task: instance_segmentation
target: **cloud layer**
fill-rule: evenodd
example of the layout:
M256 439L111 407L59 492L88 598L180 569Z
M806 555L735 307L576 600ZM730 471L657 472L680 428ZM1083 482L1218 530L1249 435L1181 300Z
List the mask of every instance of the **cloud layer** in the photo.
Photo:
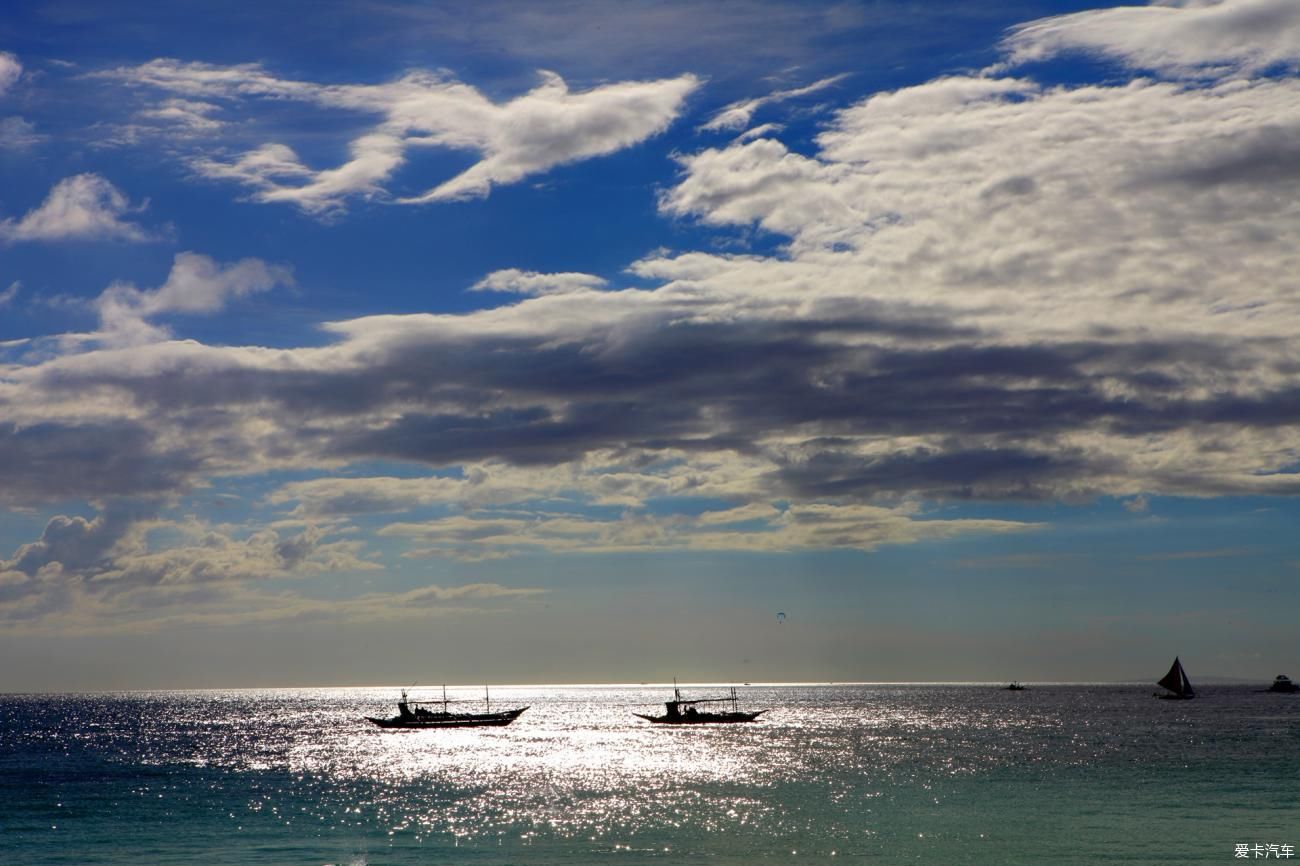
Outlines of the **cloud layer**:
M382 514L384 528L365 538L417 557L480 560L534 553L854 549L1037 528L1021 521L960 519L944 509L953 502L1085 501L1098 495L1128 498L1138 510L1150 495L1300 494L1300 300L1293 275L1300 272L1300 83L1274 68L1286 59L1273 35L1291 14L1275 3L1241 2L1049 18L1011 34L1009 65L1086 45L1167 73L1164 79L1064 87L1017 74L955 75L865 98L834 113L807 152L797 152L767 129L678 156L679 177L657 199L661 213L738 242L760 233L770 254L658 250L613 275L497 269L471 288L515 295L497 306L460 314L373 315L323 324L323 344L277 349L175 340L158 317L206 312L289 281L287 270L254 259L229 265L183 253L161 287L108 286L98 299L101 333L36 349L16 348L0 375L0 498L15 508L83 500L101 503L95 518L62 515L0 567L6 593L29 617L67 598L105 600L112 585L158 598L214 583L244 587L268 574L369 567L367 542L349 535ZM317 210L383 191L411 146L468 148L482 156L472 169L410 200L462 196L643 139L671 120L696 82L691 76L569 93L557 79L500 106L462 84L418 74L388 85L327 87L278 79L259 68L157 62L117 73L189 100L291 99L381 114L342 168L320 173L279 143L201 169L252 184L259 197ZM216 479L266 478L283 471L259 504L284 522L274 529L236 532L162 516L168 506ZM1232 57L1214 40L1185 39L1173 61L1149 54L1210 17L1231 21L1242 48ZM1248 49L1249 19L1268 22Z

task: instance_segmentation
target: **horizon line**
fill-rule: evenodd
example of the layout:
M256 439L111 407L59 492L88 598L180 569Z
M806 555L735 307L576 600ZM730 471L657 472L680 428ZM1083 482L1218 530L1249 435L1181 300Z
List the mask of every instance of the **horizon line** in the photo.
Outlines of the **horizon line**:
M1143 686L1157 684L1153 678L1098 680L884 680L862 681L840 680L783 681L599 682L564 683L449 683L445 685L448 690L484 689L635 688L745 688L852 686L998 686L1013 682L1029 686ZM43 691L0 691L0 697L48 695L104 695L133 693L261 691L429 689L443 688L444 684L426 686L401 684L261 686L142 687ZM1209 675L1196 678L1197 682L1218 685L1248 685L1269 682L1271 678Z

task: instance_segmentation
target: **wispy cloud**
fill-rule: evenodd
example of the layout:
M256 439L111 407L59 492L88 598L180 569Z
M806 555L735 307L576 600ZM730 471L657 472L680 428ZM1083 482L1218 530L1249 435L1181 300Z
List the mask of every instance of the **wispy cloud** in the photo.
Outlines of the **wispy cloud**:
M965 558L954 562L958 567L977 569L1028 569L1039 570L1059 567L1065 563L1076 562L1084 558L1082 554L1062 553L1026 553Z
M9 52L0 51L0 96L4 95L22 75L23 67L17 56Z
M749 124L753 116L761 107L798 98L827 89L847 77L847 73L821 79L803 87L775 91L765 96L752 98L736 102L723 108L699 128L705 131L740 130Z
M805 504L782 509L752 504L721 512L706 512L700 516L631 514L609 520L546 513L458 515L423 523L392 523L381 530L381 535L409 538L414 546L408 556L444 556L474 560L541 551L576 554L597 554L681 550L788 552L840 548L872 550L884 545L954 537L964 534L1022 532L1036 527L1016 521L916 519L911 510L854 505Z
M0 149L15 151L26 150L42 143L48 140L48 136L38 133L34 124L21 117L14 117L0 118Z
M211 133L219 129L225 124L211 116L221 110L220 106L213 103L199 100L176 99L165 100L155 107L141 111L138 116L143 119L196 135Z
M1237 558L1250 555L1252 551L1247 548L1235 547L1205 550L1176 551L1154 554L1142 555L1137 558L1144 561L1166 561L1223 558Z
M494 185L511 184L558 166L620 151L664 130L680 111L685 99L700 83L691 75L653 81L615 83L573 93L558 75L543 71L540 86L512 100L496 104L468 85L431 72L411 72L395 82L376 85L323 85L277 78L256 64L226 67L159 59L140 66L116 69L103 76L180 95L149 111L151 117L173 116L191 134L216 128L211 118L218 102L239 103L257 99L298 100L334 110L381 116L381 122L350 142L350 159L339 167L313 169L287 144L271 141L233 160L207 155L195 156L191 166L203 177L236 181L250 188L256 201L291 203L312 214L338 212L351 197L415 204L486 196ZM410 150L430 147L475 152L480 159L467 170L422 192L407 195L389 188L390 182Z

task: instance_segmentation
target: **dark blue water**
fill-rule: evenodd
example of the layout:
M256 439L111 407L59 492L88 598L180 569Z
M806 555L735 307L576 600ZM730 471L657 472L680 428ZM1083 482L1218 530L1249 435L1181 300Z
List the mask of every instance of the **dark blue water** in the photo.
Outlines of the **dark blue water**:
M1020 693L975 685L827 685L742 688L745 707L771 710L754 725L680 728L653 726L630 715L666 699L667 689L620 686L499 688L493 690L493 705L532 705L508 728L386 732L361 717L393 714L394 689L165 692L0 697L0 864L380 864L863 862L878 863L1226 863L1240 844L1300 847L1300 697L1258 693L1251 687L1207 687L1195 701L1158 701L1145 686L1034 686Z

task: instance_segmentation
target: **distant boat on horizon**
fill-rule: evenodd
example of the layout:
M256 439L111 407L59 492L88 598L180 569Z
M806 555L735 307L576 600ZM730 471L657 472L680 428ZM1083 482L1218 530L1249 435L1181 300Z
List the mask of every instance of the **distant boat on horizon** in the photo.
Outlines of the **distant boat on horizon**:
M723 724L753 722L766 710L748 712L738 710L738 698L735 687L731 688L730 696L718 698L682 699L678 688L674 681L674 699L665 703L665 714L661 716L654 716L638 713L633 714L655 724ZM721 703L728 702L733 706L730 711L718 712L700 711L696 705L704 703Z
M1017 691L1025 690L1027 687L1018 681L1014 681L1004 687L1004 690Z
M365 717L369 721L383 729L415 729L505 726L517 719L529 706L494 712L490 711L490 696L485 686L485 711L481 713L453 713L448 710L449 703L444 685L442 702L413 702L408 699L407 691L403 688L398 705L398 715L390 718ZM427 707L441 705L442 710L432 710Z
M1195 693L1177 655L1169 671L1157 684L1168 690L1168 694L1156 693L1156 697L1163 699L1190 699L1195 697Z
M1300 692L1300 687L1291 681L1288 676L1279 674L1266 691L1272 693L1280 693L1291 694Z

